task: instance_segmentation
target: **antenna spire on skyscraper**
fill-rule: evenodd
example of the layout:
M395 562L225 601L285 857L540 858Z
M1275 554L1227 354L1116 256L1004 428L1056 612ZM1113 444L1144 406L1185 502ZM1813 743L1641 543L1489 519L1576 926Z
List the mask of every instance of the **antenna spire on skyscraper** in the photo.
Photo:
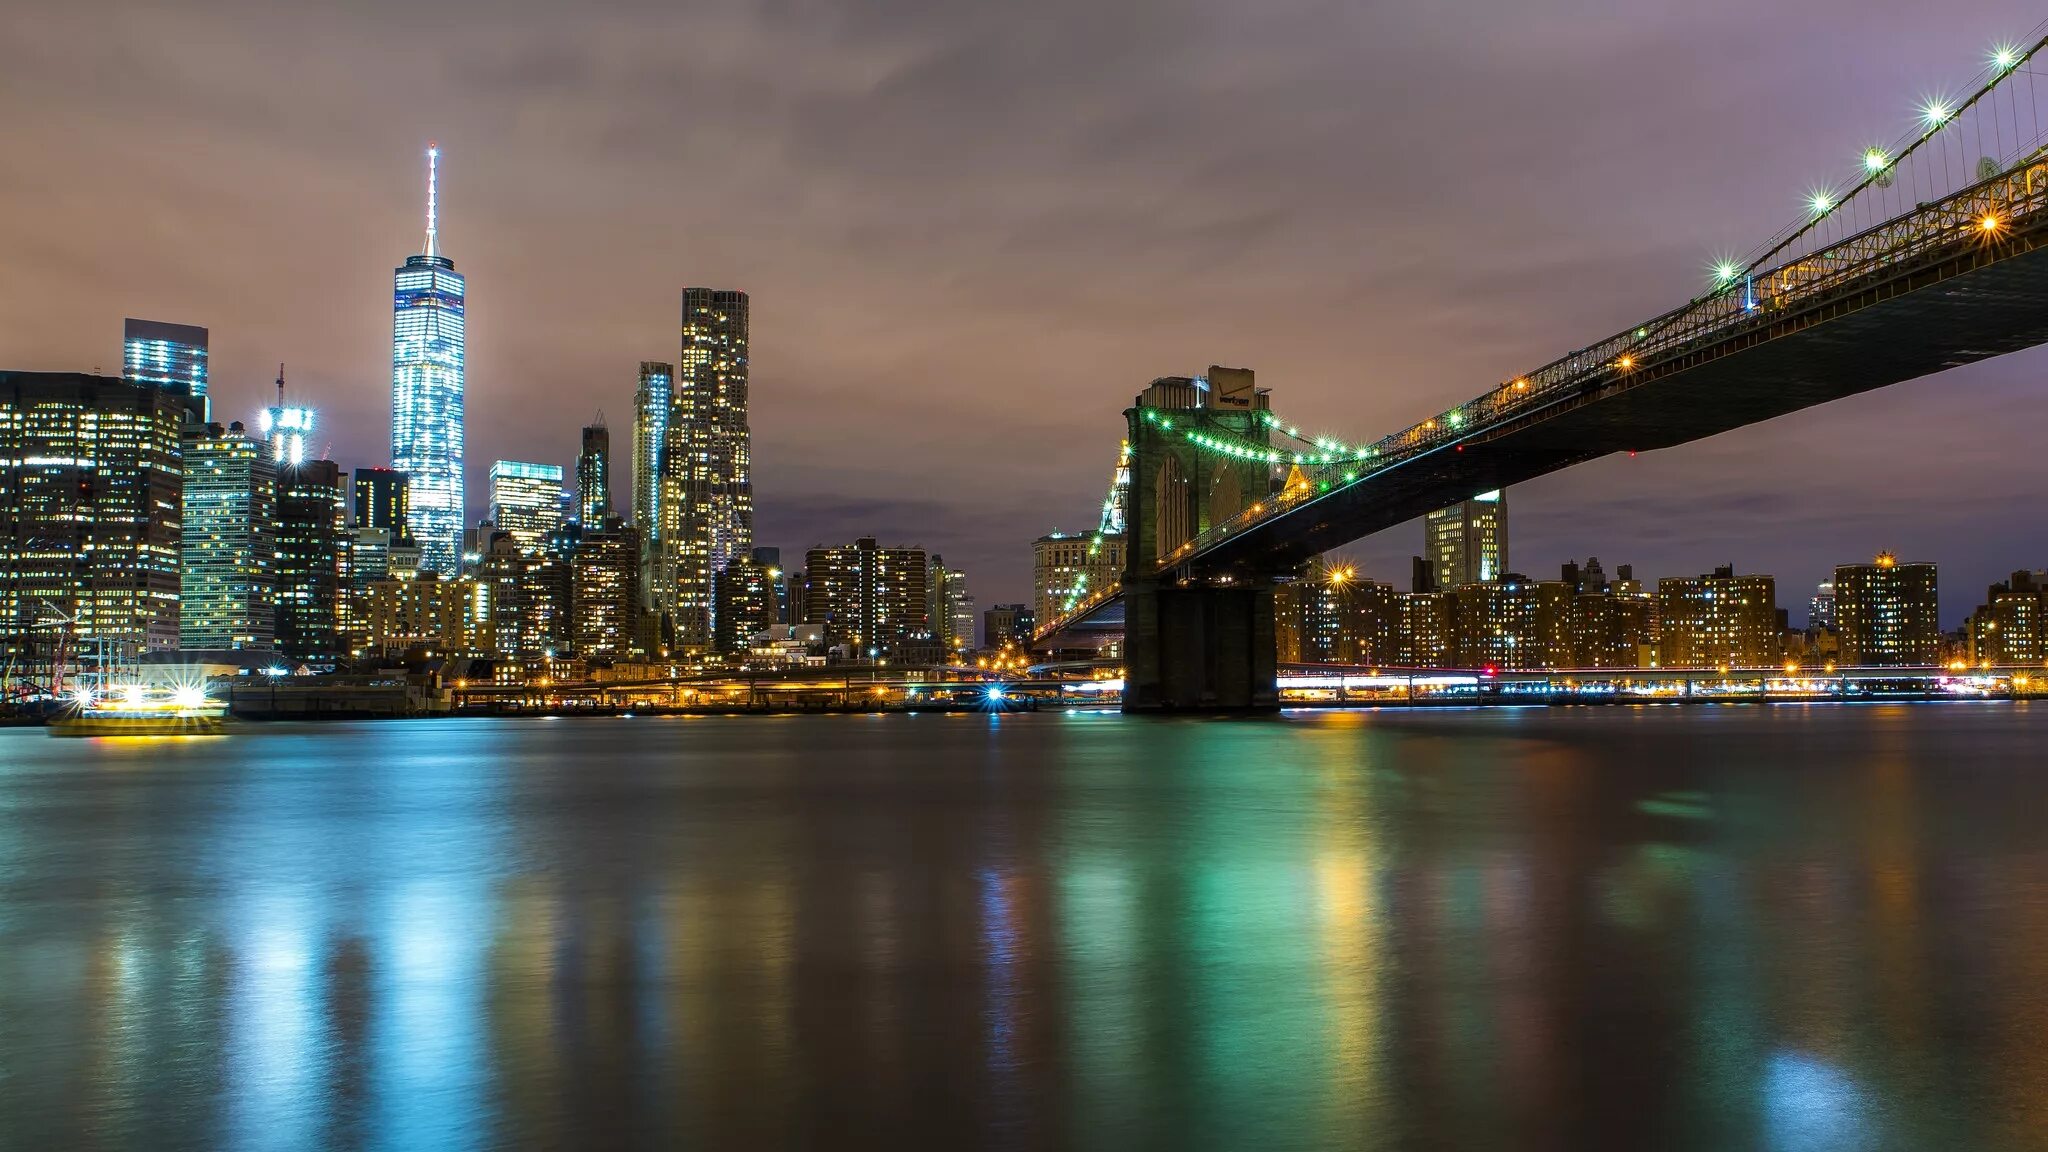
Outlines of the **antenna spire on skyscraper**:
M430 140L427 152L429 167L427 191L427 211L426 238L424 254L430 257L437 255L437 172L438 146L436 142Z

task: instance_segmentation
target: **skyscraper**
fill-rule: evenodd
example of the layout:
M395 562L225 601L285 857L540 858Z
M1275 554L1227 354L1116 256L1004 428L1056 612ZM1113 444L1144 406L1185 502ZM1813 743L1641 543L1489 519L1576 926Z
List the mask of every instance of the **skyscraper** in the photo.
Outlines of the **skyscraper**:
M333 662L345 655L341 632L344 619L344 587L347 551L352 538L346 527L345 500L341 472L333 461L314 460L280 465L278 476L276 565L277 599L276 639L279 650L290 657L315 662Z
M974 598L968 590L964 570L946 567L941 556L933 555L930 560L927 588L930 605L928 617L934 637L948 653L974 649L976 617Z
M270 460L281 471L288 466L304 463L306 458L305 444L314 427L314 409L285 406L283 365L280 365L277 381L277 404L265 409L259 419L259 434L266 440Z
M409 539L409 483L406 475L394 469L378 468L357 468L354 473L354 526L358 528L379 529L392 533L395 543Z
M180 648L188 649L271 649L275 638L277 472L265 446L251 437L239 421L224 429L217 423L188 432L184 447L184 504L182 524Z
M577 494L580 523L589 531L603 531L611 514L611 502L609 490L610 462L609 432L600 413L595 424L582 428L582 445L577 464Z
M1437 590L1452 591L1464 585L1496 581L1507 570L1509 562L1505 491L1486 492L1454 505L1428 514L1425 518L1425 555L1434 573Z
M749 299L745 292L690 287L683 292L680 353L662 459L661 562L656 607L670 615L679 647L703 649L712 638L713 577L735 558L746 556L752 546L753 522L747 418Z
M155 385L192 398L194 403L188 406L194 420L203 422L207 418L208 366L208 330L203 327L128 318L124 322L124 375L128 380Z
M660 558L662 461L672 400L674 366L665 362L641 361L636 391L631 486L632 518L641 535L642 554L640 587L644 607L653 608L657 594L656 579Z
M562 526L562 501L563 469L556 465L500 460L493 463L489 474L491 519L496 528L512 534L522 550L530 552L540 549L548 536Z
M410 478L409 530L421 548L423 567L452 577L457 571L464 512L465 281L437 248L437 147L429 144L427 227L423 253L408 258L394 273L392 465Z
M50 661L67 633L81 648L107 640L118 657L175 648L178 640L181 479L179 430L186 411L183 391L111 377L52 373L0 372L0 679L25 675L46 684Z
M1836 594L1835 584L1831 581L1819 583L1809 606L1809 628L1814 630L1833 631L1837 628Z

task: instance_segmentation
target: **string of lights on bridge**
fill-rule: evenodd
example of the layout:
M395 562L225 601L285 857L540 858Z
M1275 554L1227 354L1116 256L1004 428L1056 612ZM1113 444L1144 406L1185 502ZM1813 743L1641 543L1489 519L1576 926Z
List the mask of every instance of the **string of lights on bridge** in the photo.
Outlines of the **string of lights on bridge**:
M1996 43L1962 98L1938 92L1920 99L1911 128L1890 145L1868 145L1855 154L1853 176L1809 189L1801 215L1745 258L1724 257L1711 262L1707 293L1649 322L1589 346L1370 445L1354 445L1329 436L1305 435L1298 424L1269 412L1258 414L1266 435L1258 440L1197 411L1145 409L1143 419L1196 448L1235 461L1292 469L1282 492L1204 533L1203 539L1230 535L1249 523L1424 453L1453 447L1458 451L1493 418L1513 415L1592 383L1627 378L1654 364L1652 358L1823 293L1845 279L1967 229L1989 245L2010 236L2021 214L2040 209L2048 184L2048 154L2033 62L2048 43L2048 20L2019 41ZM1078 589L1066 607L1080 614L1116 594L1114 588ZM1203 545L1191 539L1162 562L1182 563Z
M1721 259L1711 269L1711 297L1741 290L1764 263L1786 252L1829 220L1838 219L1867 191L1894 188L1901 166L1948 128L1952 131L2007 79L2024 73L2031 88L2033 73L2026 67L2048 43L2043 22L2029 46L2003 41L1990 48L1981 81L1965 99L1936 95L1921 100L1914 130L1890 147L1872 145L1861 152L1859 177L1843 195L1824 185L1808 193L1808 214L1745 260ZM1433 433L1461 431L1469 421L1466 404L1432 417L1374 445L1356 446L1331 437L1304 435L1298 425L1271 413L1260 414L1270 433L1295 442L1285 449L1199 425L1179 428L1185 440L1195 446L1235 460L1333 470L1338 465L1364 465L1341 475L1345 483L1361 479L1393 444L1422 439ZM2012 112L2013 160L2026 159L2018 153L2031 149L2038 156L2041 137L2038 111L2032 113L2033 135L2022 134L2016 107ZM1524 375L1502 383L1485 399L1510 400L1531 390L1531 379ZM1635 354L1624 352L1603 364L1612 371L1631 372L1638 366ZM2008 223L1993 211L1978 217L1978 227L1986 233L1996 233ZM1173 417L1149 409L1145 417L1169 431L1177 428ZM1654 324L1635 328L1633 338L1645 342L1654 335ZM1333 474L1319 482L1326 489L1336 478ZM2007 152L2002 135L1994 147Z
M1746 260L1723 257L1713 262L1710 273L1714 292L1731 292L1756 270L1826 224L1838 219L1866 192L1881 194L1899 184L1901 165L1930 145L1937 145L1944 181L1953 178L1945 145L1959 136L1969 116L1989 99L1995 104L1973 123L1980 157L1974 169L1966 161L1958 165L1965 184L1989 177L2010 165L2032 158L2023 154L2032 149L2038 157L2041 129L2031 70L2025 68L2048 42L2040 37L2048 22L2033 29L2031 46L2011 41L1994 44L1987 53L1985 66L1964 98L1939 93L1923 96L1916 107L1914 125L1890 146L1872 144L1861 150L1846 192L1838 192L1836 183L1822 182L1804 193L1804 216ZM2026 75L2031 136L2020 125L2017 88L2002 86L2012 76ZM1993 213L1977 221L1983 231L1994 234L2006 223ZM2000 120L1995 101L1999 94L2011 94L2008 119ZM1991 129L1991 151L1985 152L1983 129L1987 121ZM2011 148L2005 130L2009 125Z

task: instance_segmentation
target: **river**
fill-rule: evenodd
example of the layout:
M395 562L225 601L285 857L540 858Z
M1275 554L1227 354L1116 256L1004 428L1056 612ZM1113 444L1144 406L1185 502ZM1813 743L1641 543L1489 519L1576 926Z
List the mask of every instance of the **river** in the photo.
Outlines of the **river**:
M0 1148L700 1147L1994 1149L2048 1143L2048 708L2032 703L1303 712L1265 720L1149 720L1102 713L486 720L250 725L223 739L85 741L0 729Z

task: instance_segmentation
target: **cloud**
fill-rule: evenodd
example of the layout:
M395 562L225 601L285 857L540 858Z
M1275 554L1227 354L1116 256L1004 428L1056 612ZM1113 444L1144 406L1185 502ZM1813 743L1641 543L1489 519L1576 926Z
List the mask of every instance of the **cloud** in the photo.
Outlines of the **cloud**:
M1093 516L1130 398L1153 376L1252 365L1291 420L1359 442L1690 297L1712 253L1744 249L1785 222L1804 186L1905 122L1917 89L1976 68L1981 28L2032 26L2026 4L1995 0L1966 28L1927 24L1900 0L1617 7L1588 0L1410 5L1309 0L1048 0L1028 5L902 0L735 0L558 5L534 0L375 1L323 8L221 0L162 6L81 0L0 11L0 39L14 48L0 82L16 162L0 172L0 215L35 226L0 230L0 362L52 369L114 364L122 315L157 315L212 327L220 403L253 409L282 359L347 465L382 461L388 437L389 276L420 235L419 149L428 137L444 144L444 240L471 285L471 504L494 457L568 461L594 408L623 424L640 359L673 359L680 287L737 286L754 294L754 454L762 542L789 546L899 532L966 562L983 598L1024 598L1032 537ZM1969 579L2029 562L2047 517L2009 461L2030 461L2043 428L2029 386L2048 361L2033 353L1636 462L1604 462L1515 490L1516 562L1536 569L1588 550L1677 574L1734 557L1803 584L1823 572L1821 546L1861 557L1912 525ZM1403 528L1357 546L1398 575L1420 529Z

